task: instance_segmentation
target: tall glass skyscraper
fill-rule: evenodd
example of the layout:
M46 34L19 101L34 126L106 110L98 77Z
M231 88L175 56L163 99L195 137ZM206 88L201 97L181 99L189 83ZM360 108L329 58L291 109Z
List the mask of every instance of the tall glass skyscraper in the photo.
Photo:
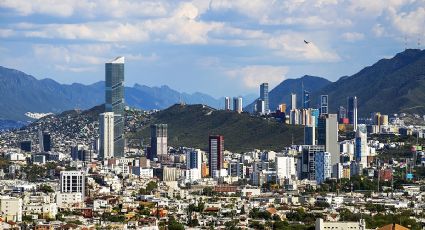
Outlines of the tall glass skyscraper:
M357 97L355 96L353 97L348 97L347 102L347 113L349 121L349 123L353 125L353 128L355 132L357 129L357 119L358 121L357 114L357 108L358 104Z
M269 111L269 96L268 83L264 83L260 85L260 99L264 101L264 109L265 113L268 113Z
M105 104L105 112L114 112L115 117L114 120L114 157L124 157L124 57L118 57L110 62L105 64L105 78L106 83Z

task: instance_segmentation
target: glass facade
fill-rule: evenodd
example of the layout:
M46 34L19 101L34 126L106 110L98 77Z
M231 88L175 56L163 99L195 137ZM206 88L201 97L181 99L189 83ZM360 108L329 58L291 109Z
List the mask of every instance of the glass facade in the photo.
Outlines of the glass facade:
M105 112L113 112L116 116L114 120L114 157L120 157L124 156L124 57L119 57L113 61L105 64L105 82L106 86L105 99Z

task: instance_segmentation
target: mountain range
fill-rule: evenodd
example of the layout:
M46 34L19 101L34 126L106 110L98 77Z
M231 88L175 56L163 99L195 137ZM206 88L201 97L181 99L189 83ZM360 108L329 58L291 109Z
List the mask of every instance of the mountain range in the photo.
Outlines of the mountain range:
M61 84L51 79L46 79L38 80L34 77L17 70L6 68L0 66L0 120L14 120L25 121L31 119L25 115L26 112L41 113L56 113L77 108L82 109L87 109L100 104L104 103L105 91L104 92L105 83L102 81L89 85L85 85L77 83L69 85L65 84ZM206 94L197 92L192 94L178 92L165 85L160 87L152 87L136 84L132 87L125 87L125 101L128 106L147 110L158 109L164 109L178 102L184 102L190 104L206 104L212 107L217 108L223 107L224 98L215 98ZM244 101L254 101L255 95L245 95Z
M367 116L372 112L378 111L387 114L404 112L425 114L425 50L413 49L407 49L391 58L383 59L351 76L344 76L335 82L331 82L322 77L306 76L296 79L287 79L271 90L269 94L270 109L274 110L279 104L285 103L290 107L290 93L297 93L297 107L301 106L302 88L311 92L311 106L317 107L319 95L324 94L329 95L329 112L336 112L340 105L346 106L347 96L357 96L360 116ZM104 82L99 82L89 85L75 83L70 85L62 84L50 79L39 80L18 70L0 67L0 120L14 120L25 121L30 119L23 114L27 112L45 113L50 112L56 113L75 108L85 109L104 103ZM215 108L223 108L224 98L215 98L203 93L181 93L166 86L152 87L136 84L134 86L125 88L125 100L127 105L148 110L153 109L164 109L178 102L182 101L188 104L205 104ZM248 111L253 111L255 98L259 96L249 95L242 100L246 102L253 102L244 108Z

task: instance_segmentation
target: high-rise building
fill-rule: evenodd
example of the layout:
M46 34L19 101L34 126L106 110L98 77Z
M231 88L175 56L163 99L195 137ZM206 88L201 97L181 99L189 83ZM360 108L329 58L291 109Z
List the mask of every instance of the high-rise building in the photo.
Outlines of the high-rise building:
M114 157L124 157L124 92L124 57L118 57L110 62L105 64L105 84L106 88L105 97L105 112L113 112L115 116L114 123Z
M366 167L367 165L368 145L367 147L367 129L366 125L362 124L359 124L356 132L355 143L355 160L363 165L363 167Z
M225 97L225 110L229 110L227 111L231 110L231 102L230 97Z
M297 100L296 95L295 93L291 93L291 110L296 110L297 108Z
M40 152L47 152L51 151L51 136L49 132L44 132L40 130L39 133L39 146Z
M233 109L235 112L242 113L243 110L242 97L234 97L233 100Z
M208 158L209 164L209 175L214 178L219 177L221 169L223 169L224 153L224 137L220 135L212 135L210 136L209 137L209 160Z
M85 192L85 175L83 171L61 171L60 174L60 192L63 193L81 193L84 198Z
M292 156L275 155L277 156L275 157L276 173L277 179L282 181L286 178L289 179L293 179L296 177L295 162L295 158Z
M315 156L315 170L316 180L317 184L321 184L327 179L331 177L332 170L331 161L331 153L327 152L317 152Z
M99 159L106 160L104 159L109 159L115 157L114 150L114 143L115 145L114 136L114 121L115 117L113 112L104 112L106 113L101 113L99 116L100 141L99 146Z
M32 150L32 144L31 140L27 140L20 142L20 148L22 151L31 152Z
M357 123L358 119L357 114L357 108L358 104L357 97L355 96L353 97L348 97L347 102L347 113L349 121L349 123L353 125L353 128L355 132L357 129Z
M331 155L331 164L333 165L337 163L340 163L340 156L338 140L338 128L337 115L335 114L328 114L326 115L322 115L319 117L318 124L318 135L317 144L320 145L324 145L325 147L325 151L330 153Z
M256 112L261 115L266 114L265 105L265 101L261 99L257 99L256 104Z
M168 154L168 147L167 143L168 133L168 128L167 124L153 124L155 125L151 125L151 160L153 160L153 158L156 158L164 156Z
M269 94L268 83L264 83L260 85L260 99L264 101L264 109L265 113L269 113Z
M347 112L345 107L341 106L340 106L338 110L338 121L341 121L345 118L347 118Z
M194 151L189 151L186 156L187 169L192 169L196 168L200 170L198 171L201 172L202 166L202 152L199 150L192 150Z
M303 108L308 109L306 108L310 108L310 92L306 90L304 90L303 93Z
M307 145L315 145L315 127L314 125L309 125L311 126L305 126L304 129L304 144Z
M302 153L299 159L300 160L297 165L298 169L297 172L299 173L298 178L303 179L315 180L316 179L315 170L315 156L317 152L324 152L325 150L325 146L321 145L308 145L303 147Z
M320 98L320 112L321 116L323 114L328 114L329 110L328 112L328 95L321 95Z

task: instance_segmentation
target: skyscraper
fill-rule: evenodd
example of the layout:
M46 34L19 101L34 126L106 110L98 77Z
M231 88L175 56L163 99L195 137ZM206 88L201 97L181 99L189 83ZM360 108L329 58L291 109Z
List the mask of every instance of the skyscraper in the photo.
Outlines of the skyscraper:
M328 114L328 95L321 95L320 98L320 112L321 116L323 114Z
M233 109L235 112L242 113L243 110L242 97L234 97L233 100Z
M275 159L276 171L276 176L277 176L279 180L283 181L286 178L293 179L296 177L295 162L295 158L292 156L290 156L276 155Z
M261 99L258 99L256 102L256 112L261 115L262 115L267 113L265 109L265 101Z
M367 130L366 125L363 124L359 124L356 132L355 143L355 160L363 165L363 167L366 167L367 165L368 145L367 147Z
M342 119L343 119L347 117L347 112L345 108L346 107L340 106L338 110L338 121L340 121L341 123Z
M315 145L315 125L311 125L309 126L305 126L304 129L304 144L307 145Z
M225 110L231 110L231 104L230 97L225 97Z
M115 117L113 112L106 112L99 115L99 124L100 134L99 159L109 159L114 157L114 119Z
M192 169L196 168L199 169L199 173L201 171L202 163L202 152L199 150L195 150L188 152L186 158L187 163L187 167L188 169Z
M168 132L168 128L167 124L153 124L155 125L151 125L151 160L154 158L166 155L168 154L168 147L167 142Z
M331 177L332 168L331 163L331 153L327 152L317 152L315 156L315 172L316 180L317 184L321 184L327 179Z
M115 116L114 123L114 157L120 157L124 156L124 91L124 57L118 57L110 62L105 64L105 84L106 88L105 97L105 112L113 112Z
M268 83L264 83L260 85L260 99L264 101L264 109L265 113L269 113L269 96Z
M317 144L320 145L324 145L325 147L325 151L330 153L331 155L331 162L332 166L335 164L340 162L340 155L338 141L338 128L337 115L335 114L325 114L327 115L322 115L319 117L318 124L318 135Z
M208 158L209 164L209 175L214 178L219 177L220 175L220 170L223 169L224 145L224 137L220 135L213 135L209 136L209 160Z
M306 90L304 90L303 93L303 108L308 109L306 108L310 108L310 92Z
M297 109L297 102L296 95L295 93L291 93L291 110L293 110Z
M49 132L44 131L44 132L40 130L39 133L39 151L42 152L47 152L51 151L51 136Z
M358 104L357 97L355 96L353 97L348 97L347 102L347 111L349 122L349 123L353 125L353 128L355 132L357 129L357 119L358 121L357 114L357 108Z

